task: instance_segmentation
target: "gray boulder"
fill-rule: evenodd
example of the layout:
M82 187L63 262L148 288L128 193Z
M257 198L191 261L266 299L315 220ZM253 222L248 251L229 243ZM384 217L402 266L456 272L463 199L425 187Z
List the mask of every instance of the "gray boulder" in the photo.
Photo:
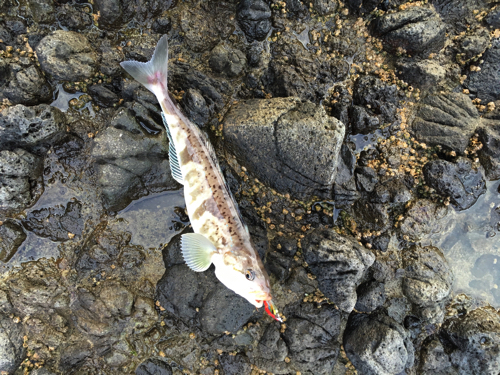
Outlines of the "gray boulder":
M65 116L59 109L45 104L29 107L20 104L12 107L7 108L0 113L0 149L11 149L15 147L23 148L38 154L44 153L53 145L62 138L66 131L66 120Z
M354 240L337 234L334 230L326 229L316 229L307 235L302 241L302 245L304 257L310 268L312 273L317 276L320 290L343 311L350 313L355 306L357 297L356 290L369 267L373 264L375 257L371 252L360 245Z
M439 193L449 197L453 205L459 210L464 210L471 207L477 200L479 196L486 192L486 185L481 168L474 169L471 160L460 156L455 163L449 162L445 160L434 160L425 164L423 171L426 183L433 188Z
M41 187L42 162L38 157L21 149L17 149L13 152L8 150L0 151L0 214L7 214L19 211L34 203L41 192L37 187Z
M244 0L239 3L237 10L237 17L239 25L245 34L248 42L252 42L255 40L263 41L270 30L272 25L271 18L272 15L271 10L265 1L261 0Z
M0 369L8 374L12 374L16 371L26 355L26 351L23 347L23 336L24 334L23 325L19 323L15 323L12 319L0 313Z
M385 49L394 52L399 48L403 49L408 53L412 55L420 53L436 52L444 47L446 27L438 14L432 9L414 6L394 13L387 13L375 20L374 27L376 35L382 37Z
M425 199L420 199L411 204L403 220L400 225L401 234L406 235L411 239L416 240L427 234L440 232L444 224L440 221L448 214L448 207Z
M235 49L224 43L221 43L214 48L210 53L209 64L212 70L218 73L224 74L230 77L238 76L246 66L246 57L244 53L239 50Z
M11 221L8 221L0 225L0 260L4 262L8 262L15 253L19 247L24 241L26 239L26 235L21 226Z
M500 110L497 109L493 115L486 114L477 130L478 138L483 146L478 152L480 161L485 171L486 177L490 180L495 180L500 179Z
M47 102L51 100L53 96L52 89L41 71L35 65L30 65L30 66L18 69L13 72L13 77L10 81L8 86L4 90L3 94L9 99L11 103L16 104L35 105L43 102Z
M42 70L49 74L56 80L81 81L91 77L95 71L97 60L97 55L84 35L71 31L57 30L43 38L37 46L36 51Z
M450 93L445 95L431 96L425 98L417 113L416 118L412 125L413 132L418 140L425 143L430 146L441 145L462 155L469 143L469 140L479 123L479 115L477 110L467 95L459 93Z
M475 71L468 74L468 77L464 84L467 88L485 103L486 103L500 99L500 41L497 39L492 42L492 46L484 53L483 58L484 62L480 65L481 69L480 71Z
M344 348L348 358L353 364L358 372L365 375L394 375L402 373L405 369L409 369L413 366L414 360L414 350L409 335L404 328L393 319L387 315L383 309L380 309L369 315L365 314L351 313L348 320L343 339Z
M317 106L309 102L301 103L298 98L277 98L268 100L254 99L240 102L231 109L225 118L224 125L225 145L249 171L259 179L282 193L289 193L299 198L305 198L314 195L326 198L330 197L339 159L338 157L345 132L345 126L334 118L327 116L322 106Z

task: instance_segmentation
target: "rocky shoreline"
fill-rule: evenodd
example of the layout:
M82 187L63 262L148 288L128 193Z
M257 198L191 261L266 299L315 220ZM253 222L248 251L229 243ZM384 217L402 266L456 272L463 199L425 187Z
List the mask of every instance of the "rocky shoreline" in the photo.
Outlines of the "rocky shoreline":
M221 374L496 374L500 373L499 250L494 238L500 229L500 4L486 0L425 1L311 0L144 1L114 0L27 1L0 0L0 317L0 374ZM190 119L208 134L218 154L222 169L272 279L274 298L286 320L280 325L220 284L211 269L204 273L190 272L180 255L180 234L190 231L178 183L170 175L168 143L155 97L125 74L118 64L127 58L147 62L162 34L169 36L169 88Z

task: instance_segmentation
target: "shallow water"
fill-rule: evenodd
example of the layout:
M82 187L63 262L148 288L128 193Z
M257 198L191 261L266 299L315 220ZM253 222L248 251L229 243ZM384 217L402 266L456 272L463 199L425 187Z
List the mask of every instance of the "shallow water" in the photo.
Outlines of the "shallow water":
M496 307L500 307L500 195L498 191L500 181L491 182L487 182L487 192L480 197L474 206L467 210L459 212L451 209L449 214L442 220L443 228L441 232L432 234L422 241L422 246L431 244L441 249L445 255L454 273L455 279L454 289L458 293L464 292L484 300Z

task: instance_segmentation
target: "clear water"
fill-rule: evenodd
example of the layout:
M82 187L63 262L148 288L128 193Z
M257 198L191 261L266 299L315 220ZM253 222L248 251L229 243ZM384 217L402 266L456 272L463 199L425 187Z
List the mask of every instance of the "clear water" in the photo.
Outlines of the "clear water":
M500 307L500 195L498 191L500 181L491 182L487 182L487 192L480 197L474 206L467 210L458 212L451 208L448 215L442 220L443 228L440 233L433 234L422 241L422 245L432 244L442 250L454 272L455 280L455 291L459 293L463 292L488 302L496 307Z

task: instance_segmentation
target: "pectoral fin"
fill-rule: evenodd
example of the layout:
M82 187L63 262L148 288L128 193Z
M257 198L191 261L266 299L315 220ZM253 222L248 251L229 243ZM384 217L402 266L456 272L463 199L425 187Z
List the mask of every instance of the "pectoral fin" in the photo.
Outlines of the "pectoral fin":
M209 268L212 262L212 255L216 252L216 248L204 235L193 233L189 233L187 234L183 234L181 238L181 249L184 260L190 269L197 272L202 272Z

